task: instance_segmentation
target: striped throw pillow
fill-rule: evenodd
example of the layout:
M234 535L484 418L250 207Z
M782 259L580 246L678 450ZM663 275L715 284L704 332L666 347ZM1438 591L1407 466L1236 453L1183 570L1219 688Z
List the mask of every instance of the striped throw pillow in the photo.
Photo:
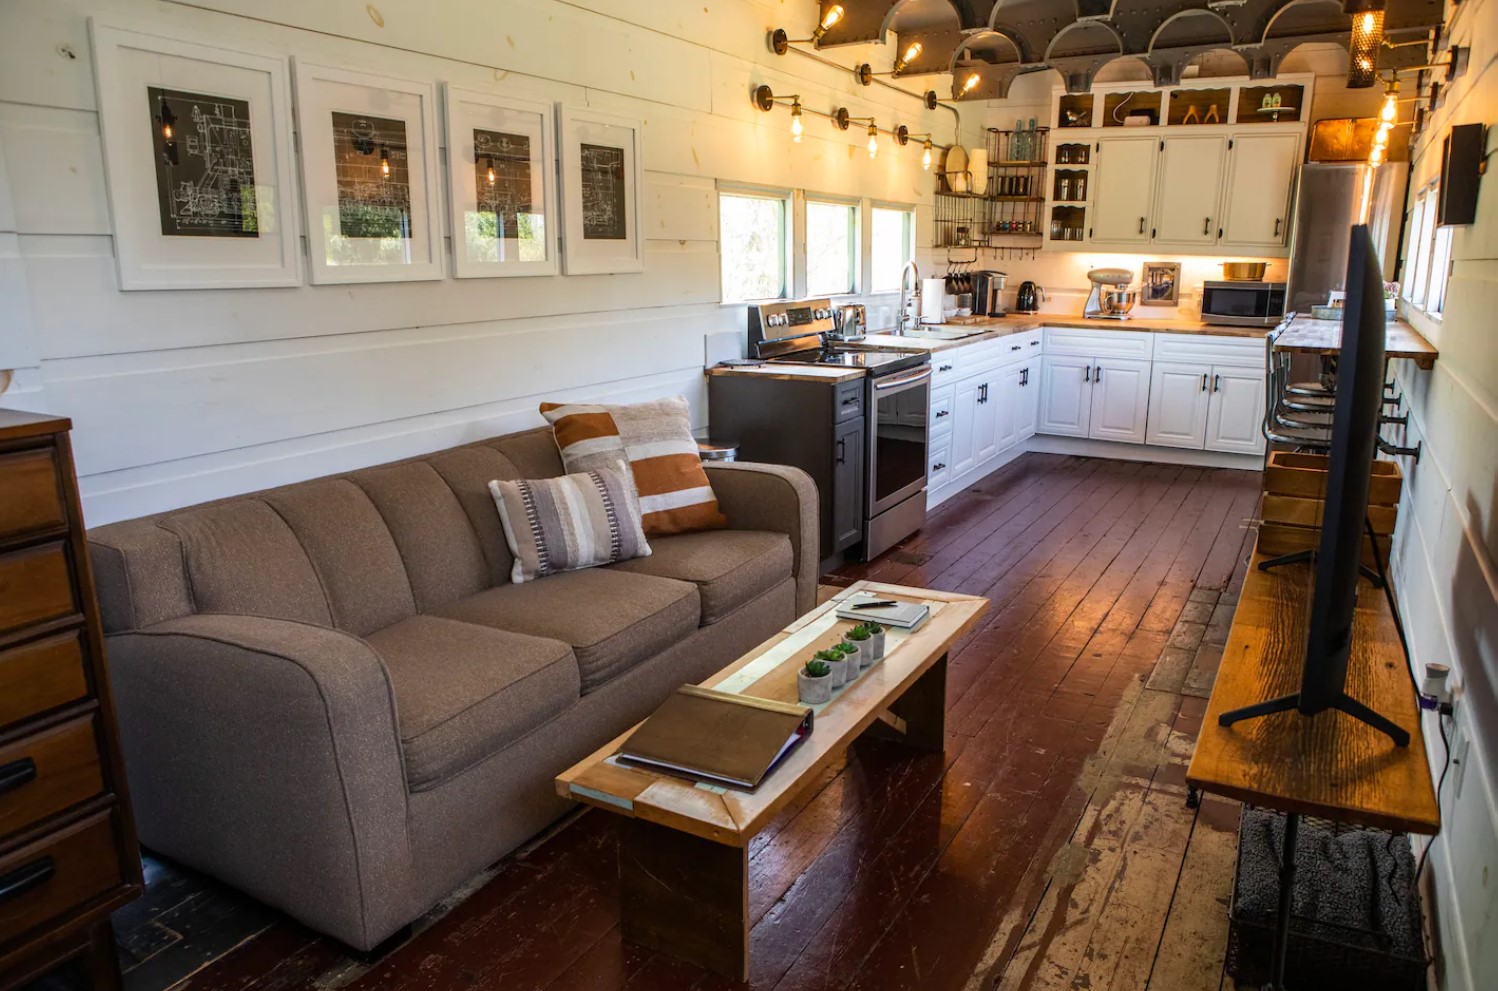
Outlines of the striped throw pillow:
M498 509L507 543L514 557L511 578L515 585L564 571L583 569L652 554L641 525L638 500L629 473L604 468L542 480L489 481L489 488Z
M540 411L551 424L566 471L574 472L626 465L632 474L640 501L644 531L649 538L727 526L700 460L697 443L691 431L689 405L683 396L642 403L625 405L541 404Z

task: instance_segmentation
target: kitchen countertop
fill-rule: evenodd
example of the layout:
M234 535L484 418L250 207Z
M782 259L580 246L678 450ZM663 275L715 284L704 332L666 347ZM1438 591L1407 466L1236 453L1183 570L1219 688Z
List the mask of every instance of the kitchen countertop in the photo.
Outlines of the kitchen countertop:
M1342 324L1338 319L1323 320L1304 316L1295 316L1275 342L1275 350L1311 354L1335 354L1340 351ZM1439 353L1437 348L1405 322L1397 319L1387 322L1385 347L1387 358L1410 358L1422 369L1431 369Z
M741 376L798 381L814 381L826 383L837 383L862 378L865 373L862 368L834 367L811 365L800 365L782 362L772 364L716 366L705 369L708 376Z
M1135 317L1124 321L1094 319L1058 314L1041 313L1009 316L1000 318L974 317L956 318L943 326L983 328L985 333L954 340L925 339L891 334L871 334L857 342L860 346L883 350L928 350L934 352L1027 332L1043 327L1113 331L1119 330L1179 334L1200 334L1233 338L1262 340L1269 331L1269 327L1238 327L1207 324L1194 320Z

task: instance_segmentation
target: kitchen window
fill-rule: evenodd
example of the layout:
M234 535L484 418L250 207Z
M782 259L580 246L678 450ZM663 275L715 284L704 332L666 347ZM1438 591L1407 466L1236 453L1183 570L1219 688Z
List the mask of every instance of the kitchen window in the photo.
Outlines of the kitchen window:
M788 267L789 195L774 193L722 192L719 200L722 301L729 302L782 298L788 295Z
M1442 311L1451 264L1451 228L1436 226L1436 210L1440 187L1433 183L1417 194L1409 222L1409 236L1406 244L1402 294L1410 305L1430 315L1438 314Z
M896 209L876 206L871 209L871 266L869 292L899 292L901 277L905 264L914 258L914 212L907 209Z
M858 223L858 206L849 203L821 201L808 198L806 202L806 255L807 293L811 296L843 295L855 292L859 250Z

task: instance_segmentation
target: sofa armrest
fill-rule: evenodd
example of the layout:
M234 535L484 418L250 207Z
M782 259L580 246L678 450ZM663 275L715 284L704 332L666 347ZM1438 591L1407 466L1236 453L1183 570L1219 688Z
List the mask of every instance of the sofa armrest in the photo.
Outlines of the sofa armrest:
M246 616L190 615L106 638L121 736L141 840L146 846L214 875L359 949L369 949L407 922L410 861L405 774L392 688L384 664L369 644L346 633L298 622Z
M796 606L798 617L815 608L820 560L819 498L815 483L804 470L788 466L747 462L711 462L703 464L721 508L732 528L788 533L792 544L797 587Z

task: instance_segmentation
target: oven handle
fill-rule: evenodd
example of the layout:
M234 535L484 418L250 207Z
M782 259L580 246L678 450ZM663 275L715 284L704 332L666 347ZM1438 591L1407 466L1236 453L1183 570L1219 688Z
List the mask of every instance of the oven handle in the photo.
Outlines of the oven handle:
M904 375L894 378L875 380L873 387L874 391L880 392L929 380L933 375L932 369L928 366L919 371L911 374Z

